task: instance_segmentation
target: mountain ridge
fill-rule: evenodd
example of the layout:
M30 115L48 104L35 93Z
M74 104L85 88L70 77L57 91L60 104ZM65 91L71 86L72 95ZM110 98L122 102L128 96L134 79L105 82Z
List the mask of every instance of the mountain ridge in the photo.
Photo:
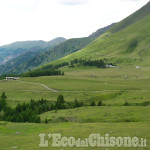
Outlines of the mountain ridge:
M68 62L74 59L83 59L87 58L92 59L105 59L109 64L109 62L114 63L118 65L132 65L136 66L138 65L149 66L150 64L148 60L150 57L150 33L149 29L150 23L150 8L150 2L149 2L140 9L128 17L124 19L109 30L105 33L92 42L80 51L76 52L51 63L43 66L43 67L48 68L49 65L54 64L59 64L64 62ZM135 17L134 21L132 22L128 22L128 18L129 20L134 17ZM143 16L137 19L136 16ZM143 14L141 15L139 13L139 12ZM125 27L123 28L121 30L121 27Z
M114 33L115 32L117 32L134 23L145 16L150 13L150 0L148 3L135 12L124 19L117 24L117 25L113 27L110 31Z
M93 33L87 37L79 38L73 38L65 41L56 46L51 49L44 52L35 56L32 57L34 58L28 59L22 63L20 63L20 58L17 63L17 60L14 60L14 62L9 62L8 66L7 64L0 67L0 73L2 74L7 73L11 74L10 73L16 74L25 72L29 70L31 70L41 65L51 62L68 55L77 51L85 47L90 43L96 39L97 37L105 32L115 25L115 23L100 29ZM13 65L10 65L11 64Z
M20 41L14 42L10 44L0 46L0 64L4 64L8 61L13 58L15 58L29 51L33 52L35 51L39 51L39 52L43 50L41 49L44 49L52 47L60 43L65 41L67 39L60 37L58 38L56 38L50 41L46 42L42 40L26 41Z

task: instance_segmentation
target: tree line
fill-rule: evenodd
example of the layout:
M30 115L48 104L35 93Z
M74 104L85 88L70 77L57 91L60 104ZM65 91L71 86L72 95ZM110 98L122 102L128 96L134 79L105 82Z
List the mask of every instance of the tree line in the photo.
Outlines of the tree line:
M83 66L95 66L99 68L106 68L106 64L104 60L100 59L102 60L94 60L88 59L84 58L86 59L75 59L69 62L65 62L58 64L52 65L54 64L47 65L43 67L44 71L46 69L59 69L61 67L68 66L68 67Z
M3 79L7 77L7 76L14 77L14 76L16 77L20 76L18 77L31 77L48 76L53 76L64 75L64 72L59 70L57 70L61 67L68 66L70 68L72 68L78 66L94 66L98 68L106 68L106 65L105 60L94 60L88 59L84 58L86 59L75 59L69 62L61 62L63 63L53 65L53 64L48 65L44 66L40 69L30 70L27 72L20 75L12 75L14 74L6 75L2 75L1 74L0 79ZM112 64L111 62L110 64Z
M39 69L41 70L36 70L30 71L21 75L21 77L32 77L47 76L53 76L64 75L64 72L59 70L49 69L43 70L45 69Z
M106 68L106 62L105 64L104 60L100 59L102 60L98 60L84 59L75 59L70 62L70 66L68 67L82 66L94 66L98 68Z
M20 75L9 74L5 74L0 76L0 79L5 79L7 77L32 77L47 76L56 76L60 75L63 76L64 74L64 72L56 69L49 69L43 70L45 69L39 69L41 70L36 70L30 71L26 73L24 73Z
M73 102L66 102L63 95L60 95L58 96L56 101L55 102L51 102L45 99L41 99L37 101L31 99L29 103L18 104L15 108L11 108L7 103L7 97L4 92L3 92L1 96L0 97L0 119L1 121L18 122L23 122L40 123L41 121L41 120L39 115L45 112L55 110L56 112L61 109L71 109L86 106L88 106L84 104L84 102L76 100ZM96 102L92 101L89 106L96 106ZM103 105L101 101L99 101L98 106L102 106Z

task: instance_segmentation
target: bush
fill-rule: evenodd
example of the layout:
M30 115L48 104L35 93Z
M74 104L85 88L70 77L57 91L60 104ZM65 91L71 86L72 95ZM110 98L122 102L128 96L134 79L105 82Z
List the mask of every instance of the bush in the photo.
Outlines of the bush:
M124 106L129 106L129 103L127 102L125 102Z

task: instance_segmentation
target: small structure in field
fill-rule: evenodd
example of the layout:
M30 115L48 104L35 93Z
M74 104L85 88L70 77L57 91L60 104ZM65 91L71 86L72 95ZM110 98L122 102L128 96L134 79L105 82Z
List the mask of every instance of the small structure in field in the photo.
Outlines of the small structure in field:
M18 80L20 78L18 77L6 77L6 80Z
M95 74L91 74L90 77L96 77L96 75Z
M110 64L106 64L106 68L115 68L116 66Z
M140 66L136 66L136 69L141 69L141 67Z
M124 76L125 81L128 77L129 76Z

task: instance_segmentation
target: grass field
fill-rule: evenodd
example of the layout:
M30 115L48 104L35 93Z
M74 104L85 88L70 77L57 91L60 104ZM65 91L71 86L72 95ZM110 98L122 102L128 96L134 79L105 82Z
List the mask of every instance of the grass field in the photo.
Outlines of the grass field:
M74 136L75 138L79 138L83 139L87 137L92 133L100 133L103 137L107 132L111 136L116 136L114 137L123 136L121 137L129 136L133 137L136 136L142 138L147 138L148 142L150 139L149 133L150 129L149 123L62 123L42 124L31 124L25 123L21 124L17 123L8 123L0 122L0 138L1 136L0 145L1 145L0 149L3 150L9 150L14 148L11 148L17 146L17 149L24 150L35 150L40 149L38 150L52 149L56 149L60 150L62 148L51 148L51 140L49 143L49 147L47 148L39 148L40 139L39 134L42 133L47 133L45 134L52 133L61 133L63 137L64 136ZM84 150L100 149L104 150L106 148L94 148L88 147L90 148L65 148L63 149L70 150L70 149L77 150L75 149ZM150 149L150 148L149 144L147 148L138 148L135 149L141 150L147 149L148 150ZM121 149L119 148L108 148L111 150L116 150ZM134 150L135 148L130 148L130 150ZM128 148L120 148L127 150ZM19 134L15 134L18 133L19 131Z
M18 103L27 102L33 97L36 101L40 98L45 98L51 101L55 101L59 94L63 94L66 101L73 101L77 99L81 101L89 102L93 100L97 101L102 100L105 104L114 105L123 105L126 101L135 103L139 103L149 101L150 95L149 91L150 89L150 68L139 69L135 69L135 67L117 68L108 69L86 68L82 68L84 67L70 69L66 67L60 69L65 70L65 76L42 77L30 78L25 78L19 79L22 81L10 81L0 80L0 92L5 91L7 95L9 104L14 106ZM43 85L58 91L54 92L40 85L41 84L45 84ZM95 75L95 77L90 77L91 73ZM123 78L127 75L127 79Z
M149 122L150 120L150 106L144 106L146 107L138 106L100 106L102 107L97 106L95 107L85 107L67 110L58 110L58 112L52 111L44 113L41 116L43 123L46 117L49 121L50 122L71 122L90 123L99 123L106 122L110 123L123 122Z
M0 80L0 92L5 91L8 98L8 105L15 107L18 103L27 102L33 97L36 101L40 98L45 98L50 101L56 101L58 95L63 94L66 101L70 102L76 99L88 104L94 100L97 104L100 99L107 106L99 106L91 107L87 106L79 108L65 110L51 111L40 115L42 122L41 124L17 123L0 122L0 146L0 150L7 150L15 148L22 150L33 150L41 149L46 150L43 148L39 148L40 139L38 135L40 133L62 133L63 136L73 136L77 138L83 138L88 137L89 134L94 133L99 133L103 134L108 133L113 136L134 136L146 138L148 141L148 148L136 148L140 150L145 149L150 149L149 141L150 139L150 106L123 106L125 102L134 103L140 103L150 101L150 68L136 69L133 67L124 67L108 69L99 69L92 67L82 67L70 69L66 67L60 69L65 71L65 76L42 77L30 78L21 78L20 81L10 81ZM100 148L94 148L88 147L90 148L78 148L81 149L85 149L89 150L94 149L99 149ZM47 124L43 124L46 117L50 123ZM54 92L44 87L45 86L58 92ZM116 148L108 148L114 150L119 150ZM91 77L91 73L95 75L95 77ZM66 150L70 150L70 148L65 148ZM124 150L129 148L120 148ZM47 149L51 149L50 145ZM76 147L71 149L77 149ZM131 150L135 148L130 148ZM127 76L127 78L123 77Z

